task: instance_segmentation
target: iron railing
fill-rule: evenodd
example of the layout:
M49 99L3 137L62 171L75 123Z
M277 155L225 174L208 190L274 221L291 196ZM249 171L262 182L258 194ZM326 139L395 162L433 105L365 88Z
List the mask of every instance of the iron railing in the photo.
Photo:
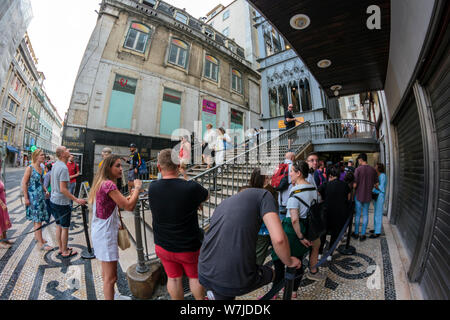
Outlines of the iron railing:
M321 121L311 123L312 140L335 139L376 139L376 132L375 123L369 121L356 119L333 119L329 120Z
M210 190L210 195L207 201L205 201L199 210L199 221L200 225L203 229L207 229L214 209L225 199L239 192L240 188L247 185L252 172L256 168L261 168L263 174L272 174L276 168L284 159L284 155L289 150L288 140L291 140L290 150L297 153L306 147L311 142L311 127L309 121L287 131L272 131L270 135L265 132L261 133L260 144L237 155L235 154L236 150L225 151L225 162L206 171L190 179L195 181Z
M214 210L221 201L237 193L241 187L247 185L251 174L254 168L259 167L271 174L284 159L284 155L288 150L288 138L291 139L291 151L298 153L310 143L311 138L310 123L305 123L287 131L279 131L263 132L259 139L259 144L250 149L247 142L225 152L225 163L214 167L190 179L199 183L211 191L208 199L199 210L199 224L204 229L208 228L210 219ZM137 272L146 273L145 263L157 259L153 249L148 245L151 228L146 217L149 207L148 196L146 192L148 188L144 186L144 194L140 196L139 204L134 211L135 240L138 257ZM151 166L156 167L156 163L146 163L149 170L148 175L140 175L139 179L146 180L151 174ZM237 155L234 154L243 149L247 150Z
M251 147L247 141L230 150L220 151L225 153L225 159L224 163L207 170L189 179L199 183L210 191L209 197L198 210L200 227L206 230L209 226L211 217L216 207L225 199L239 192L240 188L248 184L252 171L256 168L261 168L263 174L273 174L278 165L283 161L286 152L291 151L297 155L306 150L314 140L342 138L375 138L375 125L368 121L349 119L338 119L312 123L306 122L289 130L277 131L264 131L260 134L259 143ZM138 266L142 270L144 263L157 258L153 249L149 247L147 238L148 232L151 227L146 221L146 214L149 207L148 198L145 194L140 197L140 204L135 210L135 228L142 231L136 234L136 242L138 253ZM156 161L150 161L146 163L150 172L145 175L139 175L140 180L153 180L157 175ZM355 132L345 129L345 124L352 124L358 128ZM194 144L194 148L201 148L201 144ZM147 185L143 191L147 191ZM290 149L289 140L291 140Z

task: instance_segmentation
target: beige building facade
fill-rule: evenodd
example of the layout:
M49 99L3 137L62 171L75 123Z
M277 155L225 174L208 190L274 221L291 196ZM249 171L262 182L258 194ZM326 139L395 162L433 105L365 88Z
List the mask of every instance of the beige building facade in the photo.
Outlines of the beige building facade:
M107 145L125 155L131 142L136 143L144 159L154 158L161 149L177 144L180 135L190 135L194 133L196 139L200 139L208 122L216 128L247 130L259 126L260 108L260 75L252 69L252 62L246 61L243 49L203 22L194 18L184 11L162 1L104 0L101 5L97 24L93 32L80 67L66 119L63 143L76 152L85 155L85 166L93 168L100 160L101 149ZM243 133L237 139L242 140Z

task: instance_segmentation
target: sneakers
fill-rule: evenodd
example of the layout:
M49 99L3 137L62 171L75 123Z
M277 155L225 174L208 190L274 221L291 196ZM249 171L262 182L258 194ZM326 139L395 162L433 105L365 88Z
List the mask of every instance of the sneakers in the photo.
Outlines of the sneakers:
M380 237L380 234L375 234L373 233L368 237L372 239Z
M352 238L357 239L359 238L359 235L354 232L351 234L351 236Z
M365 235L361 235L359 240L362 242L366 240L366 236Z
M332 255L328 256L326 260L329 262L333 261L332 260L332 256L330 256Z
M306 273L306 277L311 280L318 281L324 280L326 279L326 275L322 272L318 270L316 273L312 273L310 270Z

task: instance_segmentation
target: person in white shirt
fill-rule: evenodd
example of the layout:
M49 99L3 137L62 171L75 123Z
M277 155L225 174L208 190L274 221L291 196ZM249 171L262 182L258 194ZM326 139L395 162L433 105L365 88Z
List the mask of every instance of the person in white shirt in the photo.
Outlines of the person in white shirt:
M207 124L206 126L207 130L205 134L204 135L202 146L202 156L204 161L207 165L207 169L211 168L212 164L214 163L215 151L215 145L217 137L217 135L216 130L211 129L213 128L212 124Z
M319 163L319 159L318 154L313 152L308 155L306 159L310 170L308 177L306 181L312 185L317 189L317 185L314 178L314 173L318 168ZM310 256L309 260L310 266L316 265L319 259L319 251L321 242L319 238L312 242L312 248L310 252ZM311 280L322 280L326 278L326 275L318 270L318 268L313 269L315 270L310 269L306 275L307 278ZM317 190L317 195L320 203L321 197Z
M215 146L216 154L216 165L220 165L224 163L225 161L225 150L228 149L229 144L231 143L231 139L229 135L227 134L223 128L219 128L217 131L218 136L217 137Z

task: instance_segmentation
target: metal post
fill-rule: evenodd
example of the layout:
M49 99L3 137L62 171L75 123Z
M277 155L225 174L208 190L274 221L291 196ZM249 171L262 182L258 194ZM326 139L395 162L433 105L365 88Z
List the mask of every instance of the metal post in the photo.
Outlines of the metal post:
M346 244L338 247L338 252L344 255L352 255L356 253L356 251L355 247L351 246L350 245L350 241L352 230L353 214L354 210L354 206L352 204L351 209L351 217L348 229Z
M89 238L87 220L87 206L83 205L82 207L81 205L82 211L82 216L84 228L85 236L87 247L87 253L85 250L81 253L81 257L85 259L91 259L95 258L95 255L91 247Z
M136 266L136 271L139 273L144 273L148 271L149 271L148 265L147 267L145 263L144 251L142 241L141 223L140 210L140 201L138 201L135 208L134 213L135 219L136 241L136 247L138 258L138 262Z
M283 295L283 300L291 300L294 283L295 278L296 270L297 269L293 268L286 267L285 276L286 282Z

